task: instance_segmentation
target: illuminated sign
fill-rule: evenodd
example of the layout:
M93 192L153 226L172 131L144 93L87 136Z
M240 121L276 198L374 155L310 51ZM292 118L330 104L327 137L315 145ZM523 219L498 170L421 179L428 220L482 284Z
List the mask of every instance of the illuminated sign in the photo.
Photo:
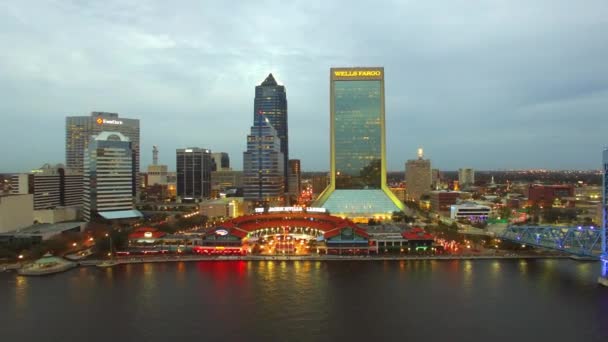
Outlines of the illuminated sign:
M228 231L224 229L219 229L215 231L215 234L222 236L228 235Z
M382 72L379 70L349 70L345 71L334 71L334 76L339 77L378 77L382 75Z
M302 211L311 212L323 213L327 212L325 208L315 207L310 207L306 208L300 207L270 207L272 208L268 208L268 212L304 212ZM258 213L262 213L264 212L264 208L255 208L255 212Z
M144 235L144 237L149 238L153 237L152 236L152 232L145 232Z
M188 153L190 153L194 151L191 149L185 149L185 152Z
M112 120L104 119L99 117L99 118L96 119L96 123L99 125L107 124L114 125L122 125L123 123L122 121L113 119Z

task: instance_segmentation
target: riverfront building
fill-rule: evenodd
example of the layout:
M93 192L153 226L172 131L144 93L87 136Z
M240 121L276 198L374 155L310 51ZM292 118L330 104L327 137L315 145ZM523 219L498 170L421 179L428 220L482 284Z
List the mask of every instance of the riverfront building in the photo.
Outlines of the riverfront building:
M280 152L282 152L284 169L283 171L284 191L288 190L288 164L289 156L288 133L288 115L286 93L284 85L279 85L272 74L269 74L263 82L255 88L254 111L254 122L259 114L267 118L276 131L280 142Z
M261 114L258 114L250 133L247 138L247 150L243 155L243 192L245 200L260 204L281 205L284 203L285 186L284 177L284 170L286 166L284 163L284 157L281 151L280 146L281 142L277 132L268 118Z
M85 150L84 167L84 183L83 216L88 223L97 215L108 220L138 217L142 215L134 209L134 199L136 191L136 184L135 151L132 150L132 144L128 137L118 132L104 132L92 137Z
M181 200L194 201L210 198L211 194L211 181L212 159L210 150L202 148L190 147L192 148L178 149L176 151L177 189L177 195Z
M385 108L384 93L384 68L331 68L330 76L330 184L316 202L316 206L321 206L327 209L333 214L363 221L373 218L381 219L390 217L393 211L403 210L404 206L388 188L386 182Z
M424 159L423 151L421 147L418 151L418 158L413 160L408 160L406 164L406 169L405 176L407 189L406 189L407 199L411 201L419 201L421 196L431 190L432 180L431 161L428 159Z

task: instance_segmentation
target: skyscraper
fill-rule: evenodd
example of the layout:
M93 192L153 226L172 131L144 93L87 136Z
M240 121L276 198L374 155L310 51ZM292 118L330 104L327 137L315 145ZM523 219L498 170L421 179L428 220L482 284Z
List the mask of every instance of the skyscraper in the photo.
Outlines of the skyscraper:
M136 188L135 151L131 149L132 144L126 136L118 132L103 132L92 137L85 150L84 157L84 182L83 215L87 222L98 215L107 220L138 217L142 215L134 209L134 199Z
M280 140L280 151L283 155L283 162L284 168L283 172L284 186L284 190L288 191L288 169L287 167L289 158L288 135L288 115L286 93L285 87L277 83L273 75L269 74L263 82L255 88L254 111L254 122L257 120L256 115L261 114L268 119L270 123L275 129Z
M119 118L118 113L98 112L93 112L88 116L72 116L66 117L66 168L74 170L77 172L83 172L84 164L84 152L91 140L91 137L105 131L119 132L128 138L132 145L131 147L135 154L135 162L136 178L138 178L139 170L140 135L139 120L135 119Z
M331 182L318 200L316 205L321 205L334 214L365 220L371 218L388 218L393 211L403 210L404 206L388 188L386 182L385 112L384 99L384 68L331 68L330 73L330 144Z
M247 150L243 156L243 191L245 200L260 203L258 204L280 205L284 204L285 184L284 180L285 168L283 155L280 149L280 139L277 132L265 115L258 114L253 126L251 128L251 133L247 138Z
M421 196L427 192L431 191L432 178L431 165L431 161L428 159L424 159L423 150L420 148L418 152L418 159L408 160L406 163L405 180L406 178L406 189L407 199L413 201L419 201Z
M180 149L176 149L177 196L183 200L192 200L196 201L211 197L211 179L212 159L210 150L202 148L190 147L192 148Z

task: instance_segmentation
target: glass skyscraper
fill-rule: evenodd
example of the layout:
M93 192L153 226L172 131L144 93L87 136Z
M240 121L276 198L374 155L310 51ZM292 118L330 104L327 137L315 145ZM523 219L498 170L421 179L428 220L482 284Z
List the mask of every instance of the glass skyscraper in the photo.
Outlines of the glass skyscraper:
M177 196L183 200L192 200L196 201L202 199L211 197L211 174L213 161L211 151L207 149L192 147L190 148L176 150L176 170Z
M267 118L276 131L280 140L280 150L283 155L283 164L285 168L283 176L284 182L284 188L286 192L288 188L288 172L287 167L289 158L288 137L288 117L286 91L284 85L279 85L272 74L269 74L263 82L255 88L254 111L254 122L257 120L256 115L261 114Z
M387 218L395 211L403 209L403 205L387 187L386 180L385 116L384 105L384 68L331 68L330 73L330 128L331 180L329 185L316 202L334 214L349 217L354 219Z
M286 191L284 179L284 171L286 167L284 163L284 157L280 149L280 140L277 132L270 122L268 118L261 114L257 114L254 124L251 128L251 133L247 138L247 150L243 156L243 191L245 200L255 202L259 204L278 205L284 204L284 195Z

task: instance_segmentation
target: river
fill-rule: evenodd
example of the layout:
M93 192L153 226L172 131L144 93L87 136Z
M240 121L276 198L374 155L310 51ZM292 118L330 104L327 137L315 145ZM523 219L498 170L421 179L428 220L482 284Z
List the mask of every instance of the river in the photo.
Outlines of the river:
M523 260L389 261L213 261L123 265L107 269L83 267L60 274L42 277L23 277L10 273L0 273L0 336L3 341L166 341L170 340L211 341L480 341L608 341L608 289L596 285L599 263L549 259Z

